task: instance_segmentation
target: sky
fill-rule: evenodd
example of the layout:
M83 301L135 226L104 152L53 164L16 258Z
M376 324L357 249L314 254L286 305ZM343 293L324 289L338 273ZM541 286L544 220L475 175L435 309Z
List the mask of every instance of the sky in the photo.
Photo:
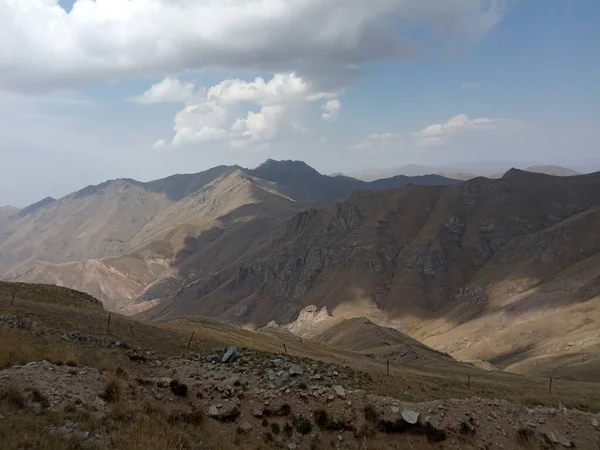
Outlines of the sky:
M596 0L49 0L0 0L0 205L26 206L47 196L57 197L107 179L126 177L147 181L177 173L194 173L223 163L254 167L269 158L303 160L323 173L352 172L414 164L471 168L524 167L535 164L556 164L586 172L600 170L600 3Z

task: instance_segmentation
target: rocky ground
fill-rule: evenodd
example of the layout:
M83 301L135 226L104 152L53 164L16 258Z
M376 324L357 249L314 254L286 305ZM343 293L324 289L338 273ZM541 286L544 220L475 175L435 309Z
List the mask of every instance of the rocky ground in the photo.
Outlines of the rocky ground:
M232 442L240 448L271 448L295 449L338 448L342 449L377 448L511 449L520 448L563 448L600 449L600 415L564 408L528 407L497 400L478 398L412 403L397 399L372 395L365 389L370 375L347 368L306 359L230 347L215 355L190 355L167 358L150 351L131 349L123 342L109 343L126 354L132 365L126 369L120 367L110 376L92 367L58 366L45 361L10 367L0 371L0 404L12 404L13 408L1 410L0 421L10 420L12 415L28 411L34 418L63 411L74 413L49 426L48 432L78 444L74 448L120 448L111 441L111 427L106 418L118 414L125 417L155 408L164 408L166 426L176 421L209 424L212 444L197 442L187 448L221 448L218 442ZM77 334L63 337L90 343L95 339Z

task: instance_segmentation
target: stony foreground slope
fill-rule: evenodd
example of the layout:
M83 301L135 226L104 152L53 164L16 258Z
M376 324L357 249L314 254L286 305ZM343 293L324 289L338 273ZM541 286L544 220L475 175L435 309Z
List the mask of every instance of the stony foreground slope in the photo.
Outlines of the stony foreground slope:
M113 314L111 322L99 307L51 288L19 286L23 297L9 307L10 297L0 292L0 441L3 449L163 449L322 449L326 448L375 449L583 448L596 449L600 442L600 392L597 385L556 380L551 396L546 393L546 382L500 374L489 374L473 369L427 369L391 364L389 377L379 362L355 353L348 353L282 333L255 333L211 320L180 321L159 326L138 322ZM523 395L529 407L514 402ZM223 350L225 341L239 346ZM48 302L48 294L61 301Z

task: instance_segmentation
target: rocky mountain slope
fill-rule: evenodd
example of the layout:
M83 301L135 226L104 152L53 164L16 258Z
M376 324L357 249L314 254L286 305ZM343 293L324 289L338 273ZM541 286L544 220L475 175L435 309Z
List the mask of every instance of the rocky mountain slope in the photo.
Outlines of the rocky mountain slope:
M270 160L252 171L235 166L220 166L198 174L178 175L146 183L128 179L119 179L88 187L58 200L48 198L21 210L3 210L0 220L0 277L9 280L59 284L83 290L100 298L108 309L136 311L135 301L156 300L172 294L199 273L218 270L254 249L253 245L270 239L269 230L310 205L328 204L343 199L357 189L382 189L414 182L429 184L450 184L456 181L441 177L409 178L405 177L368 183L349 178L333 178L322 175L302 162ZM189 259L184 268L181 263ZM142 309L152 304L147 302Z
M411 186L377 193L360 191L333 208L304 210L272 233L273 237L250 254L216 272L201 274L147 313L157 319L187 315L206 315L261 327L273 319L281 324L292 323L305 306L328 307L336 318L366 317L377 324L402 330L438 350L466 359L484 359L502 368L520 369L514 364L576 352L582 359L595 361L598 357L595 312L599 290L598 277L600 203L597 193L600 188L600 174L561 178L512 170L499 180L479 178L454 186ZM561 311L574 318L572 322L558 320ZM548 346L548 336L557 341Z

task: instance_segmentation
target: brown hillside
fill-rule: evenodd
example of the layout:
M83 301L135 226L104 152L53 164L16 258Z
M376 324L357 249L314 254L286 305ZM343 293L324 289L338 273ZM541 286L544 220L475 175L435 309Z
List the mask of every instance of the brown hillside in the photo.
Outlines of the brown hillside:
M330 308L336 316L351 318L365 316L377 323L401 329L435 348L468 359L485 359L502 366L550 352L564 352L563 346L550 349L535 346L522 352L523 336L508 337L505 344L482 348L497 333L510 334L525 322L542 318L553 311L591 300L597 295L596 265L590 263L600 250L598 196L600 174L561 178L512 170L499 180L478 178L457 186L412 186L378 193L360 192L332 209L303 211L273 234L273 240L242 260L214 273L202 275L151 311L152 317L163 318L191 314L209 315L261 327L272 319L282 323L292 322L304 307L311 304ZM515 352L515 359L505 357Z

